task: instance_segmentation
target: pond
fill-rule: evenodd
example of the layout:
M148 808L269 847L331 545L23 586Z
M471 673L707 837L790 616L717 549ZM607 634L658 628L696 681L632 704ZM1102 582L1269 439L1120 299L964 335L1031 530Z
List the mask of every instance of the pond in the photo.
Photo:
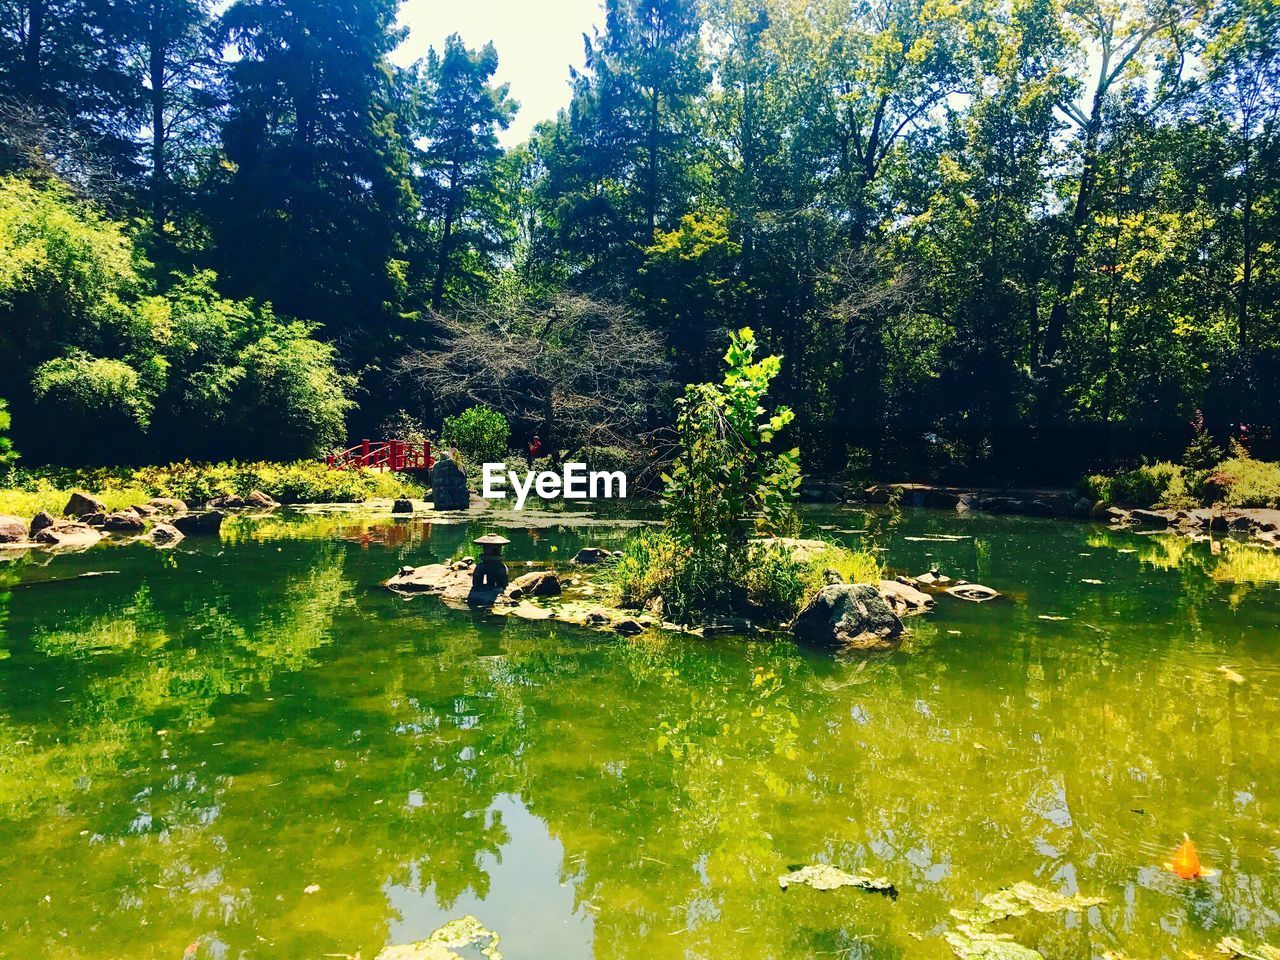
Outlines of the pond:
M917 573L931 566L1003 590L1007 599L981 605L943 598L898 652L848 660L802 651L785 640L613 635L448 610L432 598L401 599L379 585L400 566L450 558L491 527L339 514L234 520L217 540L189 539L172 552L135 545L8 558L0 579L0 958L366 958L469 913L500 935L505 958L949 958L947 935L982 896L1017 881L1106 900L1087 909L1010 918L992 927L1049 958L1206 956L1228 934L1251 944L1280 941L1280 556L1229 543L1221 552L1171 537L1119 533L1084 523L912 511L885 541L890 567ZM513 562L562 560L587 543L617 544L627 524L545 516L504 530ZM896 898L855 890L780 889L778 877L800 864L869 870L894 882ZM1186 832L1216 876L1182 882L1162 866ZM853 510L807 512L809 528L857 544L866 517Z

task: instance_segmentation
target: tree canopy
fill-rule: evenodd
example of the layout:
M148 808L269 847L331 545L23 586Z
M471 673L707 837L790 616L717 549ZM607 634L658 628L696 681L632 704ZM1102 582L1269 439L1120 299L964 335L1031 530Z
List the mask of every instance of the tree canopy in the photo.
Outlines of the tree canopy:
M726 332L751 325L764 350L787 357L773 389L792 409L807 468L839 472L854 463L909 477L1005 476L1049 480L1183 450L1201 420L1220 443L1245 432L1262 456L1280 451L1280 321L1276 256L1280 217L1280 6L1273 0L1179 1L1117 0L604 0L602 27L585 39L583 66L566 70L569 103L518 146L499 142L519 106L495 77L501 51L452 38L404 68L390 57L406 41L394 0L138 0L14 0L0 16L0 172L7 173L0 233L5 388L19 450L67 403L149 435L171 435L222 386L207 370L246 367L235 388L271 403L289 378L289 402L317 405L311 437L365 433L407 404L395 384L420 371L412 414L434 425L479 398L499 405L518 430L537 431L551 444L582 442L586 408L612 441L674 424L677 385L712 378ZM179 357L154 343L192 301L207 342ZM499 351L519 358L487 393L457 394ZM606 405L565 406L556 397L600 397L603 383L621 398L613 421ZM567 325L564 304L594 305Z

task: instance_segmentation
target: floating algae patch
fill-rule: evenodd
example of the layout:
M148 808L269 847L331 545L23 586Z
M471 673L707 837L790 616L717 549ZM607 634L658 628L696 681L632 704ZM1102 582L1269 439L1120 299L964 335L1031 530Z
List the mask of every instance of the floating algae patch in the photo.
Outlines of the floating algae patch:
M956 929L945 934L945 939L960 960L1042 960L1042 954L1015 941L1011 934L995 933L986 929L989 925L1011 918L1024 916L1031 912L1044 913L1079 911L1106 903L1105 899L1077 894L1068 896L1023 881L983 897L978 906L971 910L952 909L951 913L959 922Z
M802 867L778 878L779 886L785 890L792 885L804 885L820 891L827 891L849 886L873 892L879 892L891 897L896 897L897 893L895 886L887 878L873 876L867 871L851 874L832 866L823 864Z
M379 952L375 960L464 960L456 950L474 946L481 946L480 952L490 960L503 960L499 949L500 937L486 928L473 916L468 915L445 923L425 939L414 943L388 947Z

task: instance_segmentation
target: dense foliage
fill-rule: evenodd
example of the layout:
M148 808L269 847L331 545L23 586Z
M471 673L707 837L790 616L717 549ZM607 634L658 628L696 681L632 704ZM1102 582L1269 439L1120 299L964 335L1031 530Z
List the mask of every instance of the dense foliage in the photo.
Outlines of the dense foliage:
M224 495L244 496L257 489L285 503L317 503L352 502L375 498L421 497L424 491L410 479L398 474L367 470L334 471L313 460L288 463L269 462L198 464L183 462L156 467L79 469L67 468L16 469L0 476L0 513L29 517L42 510L60 515L72 491L86 491L102 499L111 510L122 509L155 497L169 497L199 503Z
M147 277L150 267L121 227L59 188L6 177L0 183L0 370L12 393L19 447L39 461L112 463L171 453L210 455L228 452L282 458L316 454L343 440L349 383L335 368L333 347L312 338L313 328L301 322L279 320L268 306L221 297L212 272L170 276L163 291Z
M444 350L436 371L511 369L457 349L459 330L475 329L523 363L486 400L553 448L619 441L619 436L583 438L578 409L600 410L591 377L620 391L630 442L670 423L676 384L709 379L724 331L749 323L767 349L789 357L776 389L793 410L811 469L946 476L1056 477L1180 456L1201 409L1210 446L1248 431L1255 456L1275 458L1280 382L1280 6L1273 0L1149 4L1133 0L853 3L848 0L604 0L604 26L589 39L568 107L511 150L497 144L517 105L493 79L501 50L467 48L455 37L408 68L395 65L397 0L144 0L13 0L0 22L0 170L69 188L6 184L6 218L33 214L49 228L39 263L11 244L0 259L4 377L20 451L43 460L38 440L54 424L81 422L95 436L189 437L183 425L228 396L213 360L187 380L174 351L156 342L173 270L205 291L198 314L228 317L228 332L200 356L228 351L252 365L234 387L263 408L216 422L211 437L257 425L274 402L316 403L313 422L278 421L252 440L255 451L308 430L294 454L336 437L349 383L324 372L331 363L360 384L348 426L359 437L405 405L389 378ZM565 328L557 305L586 295L662 346L637 352L587 349L593 366L572 365L574 341L606 343L597 327ZM457 405L439 379L408 413L431 427ZM245 327L289 325L276 315L315 325L266 336ZM67 190L96 201L111 217L90 214Z
M506 460L510 438L510 428L505 416L485 405L477 405L444 420L441 436L443 444L447 447L456 447L467 464L483 464L487 462L502 462Z

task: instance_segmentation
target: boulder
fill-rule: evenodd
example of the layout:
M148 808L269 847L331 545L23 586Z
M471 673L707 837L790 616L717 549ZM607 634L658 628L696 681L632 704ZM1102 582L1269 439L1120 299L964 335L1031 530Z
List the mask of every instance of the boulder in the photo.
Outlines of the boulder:
M928 594L898 580L881 580L879 584L879 592L888 602L899 617L924 612L935 604L935 599Z
M937 568L933 568L925 573L918 576L916 579L918 585L934 586L941 587L952 582L951 578L940 573Z
M153 517L159 515L159 509L150 504L135 504L130 507L129 510L141 517Z
M204 509L213 510L241 509L250 505L247 500L235 494L228 494L216 497L207 501Z
M0 515L0 543L16 543L26 541L28 534L28 523L23 519L15 516L5 515Z
M32 520L29 529L29 535L33 537L40 530L53 525L56 521L49 513L42 511L35 515Z
M639 634L644 630L644 626L638 621L634 619L629 618L618 621L613 625L613 630L624 636L633 636Z
M592 546L583 548L573 557L572 562L577 565L593 565L601 563L614 557L611 552L601 547Z
M895 648L898 644L903 630L901 621L875 586L868 584L832 584L824 587L813 596L792 622L789 630L798 641L815 646L873 651Z
M249 493L245 499L248 505L260 509L272 509L280 507L280 503L274 498L262 491L255 489Z
M202 535L214 535L218 534L225 515L222 512L215 510L185 514L172 518L171 524L185 536Z
M1129 516L1134 523L1144 526L1163 528L1170 526L1170 519L1168 515L1154 510L1136 509L1129 512Z
M412 501L404 498L400 498L395 500L392 507L392 514L411 513L415 510Z
M154 525L146 538L157 547L172 547L184 538L184 534L170 523L161 522Z
M887 487L879 486L872 486L865 489L862 493L862 500L867 503L876 504L886 504L896 499L897 491Z
M110 514L104 518L102 526L108 531L122 533L142 533L145 529L145 523L137 514L129 511L125 511Z
M549 571L538 571L524 574L512 581L509 590L513 595L516 590L520 590L522 595L529 596L557 596L561 594L561 583L556 573Z
M148 505L155 508L159 513L171 516L183 514L188 511L187 505L184 501L174 498L157 497L149 500Z
M61 520L39 530L33 537L36 542L55 547L86 547L97 543L101 538L101 533L86 524L73 521Z
M1100 518L1114 525L1126 524L1130 522L1130 516L1129 512L1117 507L1106 507Z
M449 457L442 457L432 468L431 472L433 508L437 510L450 511L468 510L471 504L471 496L468 488L465 474L459 465Z
M74 492L63 511L64 516L79 518L90 514L104 514L108 512L105 504L97 498L89 494Z
M78 518L80 522L93 527L102 527L106 519L106 514L99 512L83 515Z

